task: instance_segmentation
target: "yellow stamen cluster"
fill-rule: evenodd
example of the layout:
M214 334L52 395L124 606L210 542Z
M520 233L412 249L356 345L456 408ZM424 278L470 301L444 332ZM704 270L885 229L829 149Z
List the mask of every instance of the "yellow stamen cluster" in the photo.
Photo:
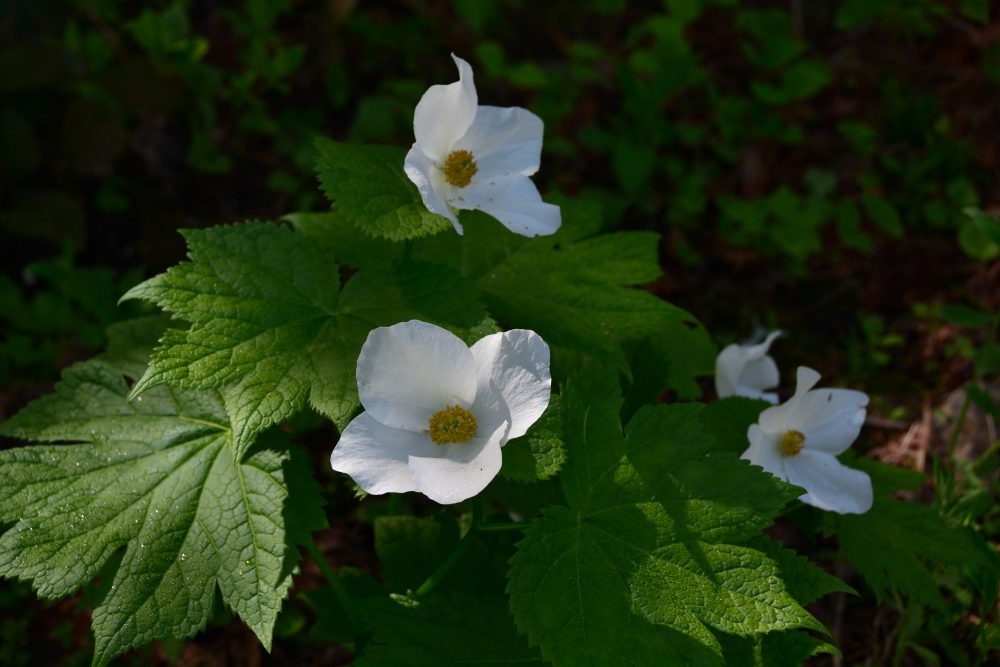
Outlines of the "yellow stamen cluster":
M478 171L476 163L471 152L464 150L455 150L450 153L445 160L443 167L444 176L446 181L454 187L463 188L467 186Z
M435 444L442 445L453 443L464 443L472 439L477 433L478 425L474 415L466 408L459 405L452 405L442 409L431 416L427 433Z
M804 434L796 430L789 430L781 438L778 445L779 452L785 457L791 457L796 455L802 451L805 438Z

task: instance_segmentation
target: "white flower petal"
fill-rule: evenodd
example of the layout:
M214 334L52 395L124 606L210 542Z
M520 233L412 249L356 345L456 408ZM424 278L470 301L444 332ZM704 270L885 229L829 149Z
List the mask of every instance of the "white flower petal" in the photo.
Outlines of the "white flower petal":
M764 358L775 339L784 333L780 330L776 330L769 333L762 342L755 345L741 346L745 349L747 358L751 360Z
M369 493L377 495L392 492L416 491L418 487L409 468L408 461L411 455L433 455L435 446L426 435L387 427L379 423L367 413L362 413L346 427L331 455L331 465L333 469L350 475L359 486Z
M857 438L865 421L868 396L863 392L845 389L824 389L813 389L800 399L797 409L788 422L788 428L800 431L805 437L804 448L823 451L833 455L838 455L848 449Z
M455 214L446 202L445 193L447 189L441 170L434 166L431 160L421 149L420 144L414 143L404 161L404 171L409 179L416 185L425 206L429 211L446 217L453 225L458 233L462 234L463 230Z
M740 382L742 389L747 393L741 394L749 397L767 400L773 403L777 403L777 394L773 392L766 392L767 389L776 387L779 383L779 372L773 357L765 356L759 359L748 361L740 376Z
M719 398L724 398L739 395L738 379L744 365L742 347L738 344L734 343L727 346L716 356L715 383L716 393Z
M419 491L438 503L453 504L474 496L481 492L499 472L502 462L501 445L510 424L502 422L491 431L481 430L477 437L468 442L439 446L435 456L411 456L409 460L410 469Z
M863 514L871 508L873 501L873 492L871 480L867 473L843 465L833 456L825 452L804 449L797 455L786 459L785 466L790 482L805 489L808 492L800 497L801 501L819 508L843 514Z
M529 237L554 234L561 225L560 207L543 202L537 189L529 178L520 176L511 176L504 178L493 178L472 183L463 189L454 188L448 201L455 208L481 210L495 218L511 231Z
M719 397L738 396L766 400L777 404L777 394L764 391L778 385L779 381L778 369L773 359L767 355L770 346L776 337L780 335L781 331L775 331L770 333L764 341L753 346L732 344L723 349L717 357L715 378L716 392Z
M460 81L451 84L431 86L424 94L417 105L414 115L414 132L416 141L431 160L442 163L456 140L464 135L473 122L477 112L478 99L471 68L466 61L451 54L459 71Z
M453 144L452 150L465 149L472 153L476 163L477 171L473 181L517 175L529 176L539 171L544 124L538 116L523 108L511 107L479 106L475 119L464 135Z
M357 376L360 401L372 418L387 426L418 432L427 428L430 416L448 405L470 406L476 398L477 376L475 359L465 343L445 329L423 322L414 320L372 330L363 346L357 364Z
M519 329L489 335L476 342L471 349L477 364L480 392L485 385L493 384L500 393L510 413L511 425L508 438L520 437L543 413L548 405L551 392L551 380L549 368L550 354L548 345L534 331Z
M747 435L750 446L739 457L748 461L752 464L759 466L773 475L787 481L787 477L784 466L784 458L780 455L775 438L763 432L757 424L753 424L749 427Z
M758 422L763 431L772 435L782 435L790 428L788 424L790 419L796 412L801 401L806 394L820 379L820 374L811 368L800 366L797 370L797 381L795 393L789 400L782 404L768 409L762 412Z
M479 436L494 432L499 425L503 424L505 428L500 444L504 445L510 436L511 412L500 391L493 381L489 380L478 385L476 399L470 409L476 418Z

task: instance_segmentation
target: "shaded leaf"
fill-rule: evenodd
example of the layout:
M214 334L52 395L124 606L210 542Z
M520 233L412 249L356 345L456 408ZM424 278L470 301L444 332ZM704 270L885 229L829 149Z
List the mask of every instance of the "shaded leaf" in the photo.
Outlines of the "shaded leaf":
M623 434L617 416L622 403L613 373L594 371L573 378L563 395L568 460L561 477L569 507L553 506L531 525L512 560L508 588L515 620L555 665L722 664L722 648L713 632L720 631L745 636L800 627L824 630L791 596L781 581L779 565L765 554L738 543L755 536L800 491L752 468L731 453L713 451L713 438L702 428L700 404L661 406L639 410Z
M169 329L153 353L149 368L132 390L133 397L161 384L197 389L220 388L234 432L236 457L242 455L258 433L296 413L307 401L322 414L344 427L358 404L354 371L360 347L372 328L417 317L445 324L473 327L486 316L474 290L448 266L406 262L358 273L339 291L340 273L322 245L283 226L264 223L186 231L191 259L133 288L123 297L145 299L192 323L189 330Z
M68 368L53 395L39 399L0 426L2 435L39 441L68 441L80 444L42 445L0 451L0 521L14 525L0 537L0 575L30 580L42 598L67 597L90 580L119 549L125 550L108 592L94 611L95 664L106 665L115 655L157 638L188 637L204 627L210 616L217 586L223 599L269 648L275 619L290 586L297 553L286 543L308 538L308 533L324 525L319 492L304 463L286 449L258 449L241 463L234 463L231 432L219 394L155 388L133 403L127 400L128 389L119 370L102 361L90 361Z
M365 233L396 241L437 233L452 227L447 218L431 212L424 205L417 189L403 171L405 150L390 146L346 144L320 138L317 142L317 172L323 189L338 211Z

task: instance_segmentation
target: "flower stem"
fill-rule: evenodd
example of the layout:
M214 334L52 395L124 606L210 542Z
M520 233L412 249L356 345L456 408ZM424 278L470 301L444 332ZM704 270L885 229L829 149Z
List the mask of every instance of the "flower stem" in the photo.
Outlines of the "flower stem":
M333 569L323 554L314 542L310 541L303 546L320 570L324 577L347 616L355 638L360 637L360 626L358 614L351 597L337 573Z
M477 529L484 532L496 532L522 530L530 526L531 522L529 521L519 521L515 522L498 523L487 523L481 524Z
M401 514L402 502L402 495L399 493L391 493L389 499L387 513L390 516L395 516Z
M445 560L421 585L416 592L416 596L424 596L430 594L458 563L471 547L476 537L482 522L483 509L481 501L478 497L473 502L473 511L472 524L468 530Z

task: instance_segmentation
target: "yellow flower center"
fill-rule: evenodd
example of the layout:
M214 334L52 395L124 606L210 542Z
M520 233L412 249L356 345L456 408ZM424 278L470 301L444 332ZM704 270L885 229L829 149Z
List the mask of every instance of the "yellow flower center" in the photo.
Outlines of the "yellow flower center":
M467 187L478 170L476 163L471 152L464 150L455 150L450 153L445 160L443 168L445 179L448 183L455 187L462 188Z
M789 430L781 438L778 445L779 452L785 457L791 457L797 455L802 450L805 439L804 434L796 430Z
M438 445L443 445L451 443L465 443L472 439L477 433L478 425L474 415L466 408L459 405L451 405L435 413L429 420L429 428L426 432L434 443Z

